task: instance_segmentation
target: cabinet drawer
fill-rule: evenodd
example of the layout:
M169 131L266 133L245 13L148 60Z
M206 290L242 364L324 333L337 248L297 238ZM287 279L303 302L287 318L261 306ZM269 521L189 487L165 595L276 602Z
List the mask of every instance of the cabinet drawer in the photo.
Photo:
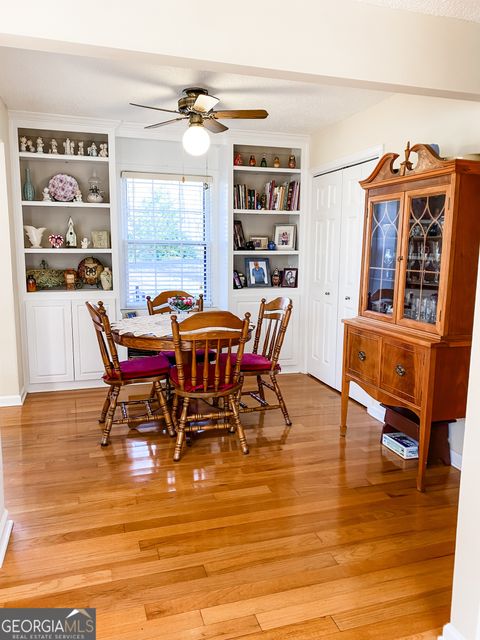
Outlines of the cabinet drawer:
M420 347L392 340L384 339L382 346L381 360L380 387L384 390L396 396L407 400L417 405L420 404L422 392L421 383L421 379L425 357L424 350Z
M349 374L367 382L378 385L380 364L380 341L379 337L369 332L364 332L348 327L347 334L347 342L346 369Z

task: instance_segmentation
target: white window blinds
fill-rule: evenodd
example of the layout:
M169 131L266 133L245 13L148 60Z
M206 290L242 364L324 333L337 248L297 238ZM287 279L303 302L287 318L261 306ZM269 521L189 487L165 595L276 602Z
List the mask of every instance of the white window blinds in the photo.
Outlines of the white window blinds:
M211 180L203 177L122 172L126 246L125 257L126 281L125 303L127 307L144 306L146 295L154 296L165 290L183 290L193 295L203 293L206 302L210 301L210 248L209 237L211 188Z

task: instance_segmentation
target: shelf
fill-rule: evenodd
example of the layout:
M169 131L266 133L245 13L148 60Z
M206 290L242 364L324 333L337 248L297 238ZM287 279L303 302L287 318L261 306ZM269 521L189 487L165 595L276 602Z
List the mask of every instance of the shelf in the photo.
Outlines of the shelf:
M108 254L112 253L112 248L93 248L91 247L86 249L78 248L61 248L57 249L51 248L25 248L24 251L27 254L86 254L84 255L93 254Z
M262 255L299 255L299 251L295 250L285 251L287 250L247 250L243 251L241 250L232 251L234 256L240 256L245 255L243 256Z
M64 202L42 201L26 201L22 200L22 206L46 207L55 208L61 208L65 207L72 208L103 208L107 209L110 208L110 203L99 203L77 202Z
M262 173L283 174L294 174L301 175L301 169L297 168L294 169L288 168L261 167L255 166L256 167L238 165L240 166L233 166L233 171L250 172L256 173L260 174Z
M20 159L39 160L57 160L65 162L99 162L104 163L109 161L109 157L98 157L72 155L28 152L19 152Z
M261 210L241 209L233 209L234 215L265 215L269 216L274 215L300 215L300 210L291 210L293 211L285 210L269 210L265 209Z
M280 290L284 291L288 291L297 293L299 291L299 287L282 287L264 286L262 287L243 287L240 289L233 289L231 290L233 294L250 294L255 291L260 291L264 292L268 290L274 292Z

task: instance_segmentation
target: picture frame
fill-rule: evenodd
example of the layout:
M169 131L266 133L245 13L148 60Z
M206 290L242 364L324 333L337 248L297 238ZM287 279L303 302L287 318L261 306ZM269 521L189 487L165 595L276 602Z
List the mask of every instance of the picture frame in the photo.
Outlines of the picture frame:
M295 288L297 287L298 279L298 268L290 267L285 267L283 271L281 287Z
M92 241L92 248L105 249L110 248L110 241L109 232L106 230L102 230L98 231L91 231Z
M284 224L280 225L275 225L274 234L274 241L276 244L278 250L295 250L296 244L296 225L292 224Z
M242 222L239 220L234 220L234 235L233 233L234 241L234 250L240 250L244 249L246 244L245 239Z
M242 289L243 287L243 285L240 278L237 270L234 270L233 273L233 285L234 289Z
M269 238L264 236L250 236L250 242L253 242L256 251L257 250L266 250L268 247Z
M247 280L247 287L270 287L271 285L270 263L268 258L262 256L258 258L253 257L245 258L245 269Z
M136 311L127 311L123 313L123 317L126 318L133 318L138 316L136 315L138 315Z

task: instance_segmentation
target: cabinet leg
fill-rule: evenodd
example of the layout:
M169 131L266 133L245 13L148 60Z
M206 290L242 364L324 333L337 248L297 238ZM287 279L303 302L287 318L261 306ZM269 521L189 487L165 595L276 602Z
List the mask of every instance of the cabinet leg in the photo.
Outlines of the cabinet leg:
M431 429L432 411L432 407L426 407L421 413L420 417L419 434L419 452L417 478L417 490L421 492L425 492L425 477L429 448Z
M341 409L340 432L340 436L345 436L347 429L347 418L348 408L349 394L350 380L343 378L342 382L341 401Z

